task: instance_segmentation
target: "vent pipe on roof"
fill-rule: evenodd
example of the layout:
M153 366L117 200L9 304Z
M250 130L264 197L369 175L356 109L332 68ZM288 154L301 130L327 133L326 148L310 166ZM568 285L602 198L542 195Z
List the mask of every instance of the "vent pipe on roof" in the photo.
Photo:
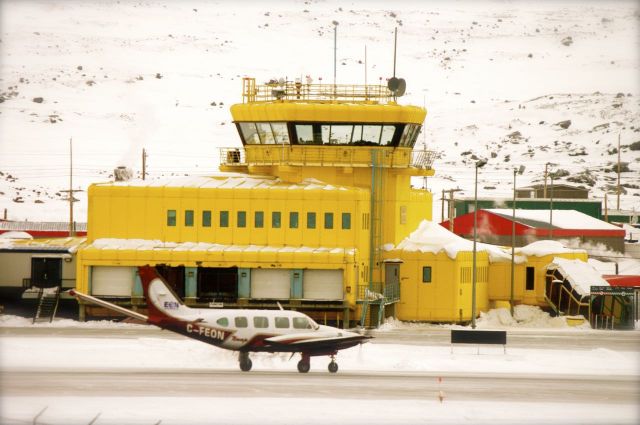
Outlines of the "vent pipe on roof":
M127 181L131 179L133 175L133 173L131 169L124 166L118 166L118 167L114 169L114 180L117 182L122 182Z

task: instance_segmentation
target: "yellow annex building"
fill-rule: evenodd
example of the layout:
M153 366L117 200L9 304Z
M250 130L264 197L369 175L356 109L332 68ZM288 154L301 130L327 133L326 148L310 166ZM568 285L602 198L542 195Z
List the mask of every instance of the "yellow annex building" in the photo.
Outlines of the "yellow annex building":
M376 323L391 314L402 320L465 322L471 319L471 249L457 249L454 255L443 250L425 249L410 240L419 232L422 242L437 225L431 223L432 195L428 190L411 188L411 176L433 176L434 152L413 150L427 112L422 108L398 104L385 86L319 85L287 82L259 85L250 77L243 79L243 103L230 107L243 147L220 148L220 172L208 176L101 183L89 187L87 245L78 251L77 288L87 293L137 307L145 308L136 267L153 264L188 305L217 308L277 308L277 301L285 308L301 310L314 318L348 326ZM492 300L505 300L505 263L491 260L488 251L478 250L477 309L486 310ZM518 262L516 301L544 305L545 259L530 263ZM536 268L534 289L524 291L528 267ZM90 306L80 305L80 317L93 313Z

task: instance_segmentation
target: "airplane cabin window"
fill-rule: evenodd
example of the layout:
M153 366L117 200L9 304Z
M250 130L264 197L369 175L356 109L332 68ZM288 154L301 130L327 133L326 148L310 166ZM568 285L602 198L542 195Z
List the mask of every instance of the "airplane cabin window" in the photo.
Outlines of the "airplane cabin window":
M276 317L275 320L275 327L278 328L285 329L283 328L288 328L290 327L289 318L287 317Z
M221 326L228 327L229 323L229 322L228 318L221 318L217 320L216 323Z
M312 329L312 327L309 321L306 317L294 317L293 320L293 327L296 329Z
M234 321L236 329L237 328L247 328L248 326L248 322L247 317L235 317Z
M257 328L266 328L269 326L268 323L268 318L266 317L261 316L257 316L253 318L254 327Z

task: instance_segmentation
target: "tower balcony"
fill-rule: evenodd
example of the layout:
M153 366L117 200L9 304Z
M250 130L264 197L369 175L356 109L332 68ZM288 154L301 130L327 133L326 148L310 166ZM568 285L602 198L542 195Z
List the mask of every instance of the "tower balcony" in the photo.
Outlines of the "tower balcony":
M219 149L220 156L220 169L224 171L245 171L248 166L269 167L279 166L300 167L354 167L365 168L370 167L374 164L379 167L406 170L406 174L418 176L429 176L434 174L433 164L437 152L425 150L414 151L409 148L401 148L391 149L382 147L365 149L355 146L345 146L335 147L319 146L271 145L269 146L252 146L248 149L237 147L224 147Z

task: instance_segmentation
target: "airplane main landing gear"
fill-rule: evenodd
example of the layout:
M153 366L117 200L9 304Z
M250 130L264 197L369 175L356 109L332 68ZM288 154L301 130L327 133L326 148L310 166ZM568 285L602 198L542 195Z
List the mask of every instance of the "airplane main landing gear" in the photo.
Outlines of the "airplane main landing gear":
M250 371L252 367L252 362L250 358L249 357L249 353L247 352L240 352L239 357L239 365L241 370L245 372Z
M307 354L302 353L302 359L298 362L297 367L299 372L301 373L305 373L309 372L310 368L310 356Z
M335 360L335 355L331 355L331 362L329 363L328 368L329 372L334 373L336 373L338 370L338 365L336 361Z

